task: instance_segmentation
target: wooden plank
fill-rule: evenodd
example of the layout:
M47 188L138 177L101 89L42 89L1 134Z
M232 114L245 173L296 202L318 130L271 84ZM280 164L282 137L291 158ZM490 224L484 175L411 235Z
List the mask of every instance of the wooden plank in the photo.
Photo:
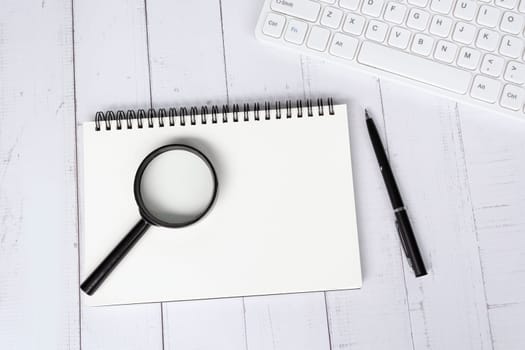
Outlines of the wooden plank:
M512 120L508 120L501 116L495 115L479 118L480 110L464 107L461 111L464 116L461 120L467 165L475 217L478 230L481 253L487 285L487 297L489 305L508 303L525 302L525 296L522 292L525 287L525 259L522 254L525 248L525 240L522 233L525 228L525 218L522 213L525 202L525 165L523 161L525 142L523 135L525 131L525 123Z
M255 40L253 32L260 8L251 2L239 0L221 0L222 7L225 49L225 57L229 97L230 101L238 103L269 100L300 99L305 97L305 84L299 55L285 52L263 45ZM308 293L304 294L245 298L247 349L265 349L269 348L282 349L329 349L324 293Z
M99 307L94 307L82 306L82 349L86 350L95 349L164 349L162 342L161 309L159 304L139 304L135 305L126 305Z
M241 298L233 298L229 299L217 299L197 301L179 302L166 303L164 315L165 349L192 349L196 350L219 349L246 349L245 344L244 314Z
M525 348L525 335L523 331L525 324L524 320L525 310L524 303L517 303L515 304L506 304L498 306L489 306L489 312L491 321L494 349L500 350L515 349L521 349Z
M94 114L100 110L111 110L149 107L150 99L146 24L144 2L139 0L128 1L124 0L113 1L109 3L101 0L95 1L74 1L74 8L76 89L77 117L79 123L94 119Z
M304 294L288 294L276 296L250 297L244 298L246 312L247 349L254 350L273 349L277 350L296 349L329 349L329 336L327 326L324 293L306 293Z
M433 348L490 349L492 345L480 259L477 243L477 230L472 213L472 205L465 162L458 112L454 103L407 87L400 89L398 84L383 82L383 97L390 158L414 226L417 237L430 273L427 277L416 280L410 267L404 263L407 288L415 348Z
M363 279L363 288L359 290L327 292L327 304L329 319L332 349L363 349L378 348L407 349L412 348L411 329L402 264L402 257L396 231L392 218L392 211L369 139L364 120L364 107L370 111L385 141L381 88L377 79L371 76L318 60L305 58L303 64L308 97L320 95L333 96L339 102L346 102L349 106L349 118L354 178Z
M3 1L0 13L0 349L79 349L79 334L77 232L75 162L75 126L73 80L71 3L67 1L49 1L41 2Z
M172 2L149 0L147 4L152 100L154 107L222 104L227 102L227 96L221 23L221 11L219 2L215 0L208 0L204 2ZM235 350L245 349L244 313L241 298L169 303L163 303L164 337L164 349L200 349L221 348Z
M473 204L473 212L478 232L479 249L486 287L487 301L492 329L494 349L519 349L525 347L525 337L523 333L525 312L525 299L523 291L525 287L525 240L523 234L525 227L523 212L525 205L525 165L523 161L523 155L525 151L525 125L522 121L507 119L502 116L483 113L474 108L464 106L460 110L466 161Z
M93 119L97 110L114 110L124 108L149 107L150 99L145 9L143 1L132 1L122 0L109 2L99 0L95 1L74 1L75 51L77 117L79 122ZM82 344L84 349L162 349L162 327L161 306L156 304L107 307L82 307ZM88 273L84 270L83 277Z

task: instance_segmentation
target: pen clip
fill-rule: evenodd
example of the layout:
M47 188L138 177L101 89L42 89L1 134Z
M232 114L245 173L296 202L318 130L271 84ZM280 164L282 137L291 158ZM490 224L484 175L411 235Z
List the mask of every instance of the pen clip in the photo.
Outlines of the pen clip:
M396 218L395 222L396 230L397 228L399 238L401 242L401 245L404 251L407 261L411 268L412 266L413 268L412 262L410 258L405 240L403 239L404 235L402 231L401 226L398 219Z

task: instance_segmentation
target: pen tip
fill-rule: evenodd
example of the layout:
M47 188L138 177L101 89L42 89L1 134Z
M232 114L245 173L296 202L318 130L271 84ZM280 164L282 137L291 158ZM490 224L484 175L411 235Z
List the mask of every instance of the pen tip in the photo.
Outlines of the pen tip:
M365 115L366 119L370 119L370 117L368 113L368 111L369 110L365 109Z

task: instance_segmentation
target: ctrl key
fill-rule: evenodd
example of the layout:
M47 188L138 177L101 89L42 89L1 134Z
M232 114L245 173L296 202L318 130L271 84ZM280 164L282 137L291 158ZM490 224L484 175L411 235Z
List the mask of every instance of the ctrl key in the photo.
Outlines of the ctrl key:
M271 13L267 17L264 23L262 31L265 35L277 38L281 37L286 21L285 17Z
M522 88L512 85L506 85L503 91L500 102L503 107L506 108L517 111L523 107L525 94Z

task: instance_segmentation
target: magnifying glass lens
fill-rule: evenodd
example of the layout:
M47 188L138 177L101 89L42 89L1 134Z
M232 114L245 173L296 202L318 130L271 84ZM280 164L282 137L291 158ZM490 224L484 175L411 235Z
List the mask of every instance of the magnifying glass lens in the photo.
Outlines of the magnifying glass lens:
M213 198L215 189L215 178L208 164L196 154L183 149L173 149L157 155L146 167L142 176L140 187L144 208L158 220L173 225L183 224L197 219L206 211Z

